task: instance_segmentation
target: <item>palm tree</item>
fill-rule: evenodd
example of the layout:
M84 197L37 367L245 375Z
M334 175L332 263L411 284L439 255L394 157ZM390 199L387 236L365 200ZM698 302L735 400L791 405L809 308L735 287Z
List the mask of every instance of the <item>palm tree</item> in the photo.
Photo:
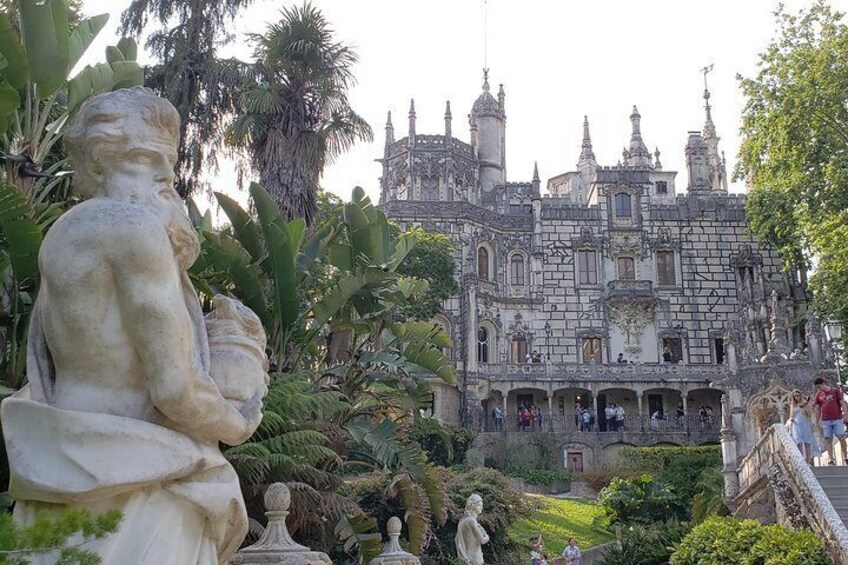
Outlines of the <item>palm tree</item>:
M215 169L217 165L217 143L223 135L226 117L233 113L235 100L233 95L238 92L243 81L244 63L234 59L218 59L215 48L232 39L225 28L241 10L254 0L188 0L177 2L170 0L133 0L121 17L122 32L136 37L150 31L149 19L153 19L158 26L150 35L146 45L158 59L158 63L146 68L145 84L174 105L180 115L181 123L176 182L177 191L184 197L194 193L203 186L202 173L205 168Z
M374 138L371 128L349 105L347 91L355 82L351 69L358 57L349 47L334 41L332 29L319 10L307 3L301 7L283 9L281 22L269 25L264 35L254 35L256 63L252 70L252 79L242 92L239 101L241 109L228 131L227 141L233 146L245 150L259 174L260 182L272 195L290 219L300 217L311 227L316 217L318 182L323 168L359 140L370 141Z

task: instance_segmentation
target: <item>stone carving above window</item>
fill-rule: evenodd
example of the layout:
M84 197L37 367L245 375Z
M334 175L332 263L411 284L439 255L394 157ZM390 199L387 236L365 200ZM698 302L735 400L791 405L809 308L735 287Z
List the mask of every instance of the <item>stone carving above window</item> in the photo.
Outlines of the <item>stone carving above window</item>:
M611 232L609 242L609 254L612 258L616 258L620 256L631 256L639 259L646 257L646 244L644 232L638 231L618 231L616 232Z
M572 248L577 249L585 248L600 249L603 245L603 238L594 234L592 228L588 226L582 226L580 232L580 236L572 239Z
M660 227L657 231L657 237L649 241L648 245L651 250L680 250L681 246L680 238L673 236L671 228L665 227Z
M641 341L641 336L645 327L654 322L656 301L651 299L643 300L622 300L608 301L607 305L609 312L610 320L621 329L625 337L625 351L632 354L638 354L642 352Z
M744 244L739 246L739 251L730 254L730 265L735 268L748 267L760 267L763 263L762 255L753 252L751 246L747 244Z

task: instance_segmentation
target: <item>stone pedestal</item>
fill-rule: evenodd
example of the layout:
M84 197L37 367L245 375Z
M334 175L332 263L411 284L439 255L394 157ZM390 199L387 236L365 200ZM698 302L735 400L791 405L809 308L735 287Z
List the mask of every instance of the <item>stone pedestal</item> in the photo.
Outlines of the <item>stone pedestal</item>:
M265 532L257 543L238 552L229 563L235 565L332 565L330 558L324 553L313 551L307 547L297 544L290 536L285 521L289 511L291 500L291 495L287 485L280 483L273 483L265 492L264 499L268 521Z
M369 565L420 565L419 559L415 556L403 550L399 543L399 538L402 526L400 519L396 517L391 517L387 526L389 540L385 547L383 552L377 557L371 560Z

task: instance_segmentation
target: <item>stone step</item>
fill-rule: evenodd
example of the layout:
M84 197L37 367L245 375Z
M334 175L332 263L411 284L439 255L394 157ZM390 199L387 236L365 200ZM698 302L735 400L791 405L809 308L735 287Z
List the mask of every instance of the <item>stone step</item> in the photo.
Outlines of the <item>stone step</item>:
M818 477L844 477L848 478L848 466L822 466L818 467L813 467L812 469L814 474Z

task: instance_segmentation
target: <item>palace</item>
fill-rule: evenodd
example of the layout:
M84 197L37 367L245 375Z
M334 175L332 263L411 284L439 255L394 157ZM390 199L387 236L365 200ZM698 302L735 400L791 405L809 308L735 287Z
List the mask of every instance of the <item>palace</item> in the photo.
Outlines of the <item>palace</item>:
M508 432L528 429L517 418L521 407L536 406L542 417L533 421L529 429L556 433L567 465L577 471L610 461L622 445L718 443L723 389L718 383L742 366L807 359L805 275L784 273L775 251L760 246L747 232L744 195L728 193L727 165L711 115L709 92L704 92L706 119L701 131L690 131L685 149L686 180L663 168L658 150L651 154L643 139L640 113L634 105L630 118L633 131L619 164L601 167L593 151L588 118L584 119L582 144L575 168L542 182L536 168L530 181L511 181L506 176L506 96L502 85L493 96L486 71L481 92L469 114L470 142L454 138L450 102L446 108L443 134L418 134L414 103L410 105L408 135L398 140L389 114L382 165L381 208L403 227L417 226L449 235L455 244L460 288L436 321L450 334L459 377L457 387L436 386L433 413L442 420L466 424L487 432L476 442L482 456ZM612 405L626 416L620 425L607 420ZM585 432L577 412L585 411L591 416ZM495 420L497 405L505 420Z

